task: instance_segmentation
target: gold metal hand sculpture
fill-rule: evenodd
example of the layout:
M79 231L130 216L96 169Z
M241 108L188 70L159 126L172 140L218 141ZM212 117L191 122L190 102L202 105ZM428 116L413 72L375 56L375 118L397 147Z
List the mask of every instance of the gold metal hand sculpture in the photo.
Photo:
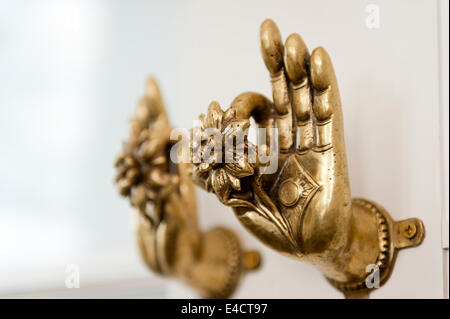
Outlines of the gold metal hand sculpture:
M224 113L217 102L212 102L206 115L202 118L202 133L212 128L218 129L225 140L228 135L243 132L250 126L249 118L253 117L258 126L266 129L266 142L254 147L247 139L239 146L245 151L243 156L236 156L238 145L230 149L235 153L233 162L207 161L194 162L193 177L197 184L215 193L222 203L232 207L239 221L265 244L284 254L316 265L331 283L348 297L368 297L370 290L366 283L368 273L379 277L380 286L387 280L393 268L398 249L419 245L424 237L424 226L418 218L395 222L381 206L365 199L351 199L343 127L343 116L337 81L330 58L325 50L319 47L310 54L301 37L297 34L289 35L283 48L280 32L273 21L267 19L261 26L260 34L262 55L271 78L273 93L273 103L262 95L255 93L242 93ZM265 167L262 163L249 161L250 149L260 154L275 150L269 142L272 134L270 129L278 127L278 170L272 174L264 174ZM218 138L206 135L206 140L193 145L193 152L209 153ZM220 152L227 154L230 150L225 147ZM221 154L215 158L224 159Z
M204 297L223 298L229 297L235 289L244 271L257 268L259 264L259 255L256 251L243 252L237 238L232 231L222 227L215 228L202 234L197 225L195 194L192 182L189 177L187 163L174 164L169 158L170 147L176 142L169 139L171 130L158 87L153 79L148 80L146 96L140 102L136 116L130 123L130 138L124 145L124 153L120 155L116 162L118 170L116 181L123 196L128 196L133 207L137 209L139 216L137 233L139 246L142 258L150 269L157 273L180 278L198 290Z
M283 47L280 31L272 20L265 20L261 26L261 51L272 82L273 102L260 94L251 92L240 94L224 112L217 102L211 102L206 116L200 116L201 127L192 131L189 162L174 164L169 159L170 148L179 141L169 140L171 131L159 92L153 80L149 81L147 94L139 106L136 118L131 123L131 136L117 162L119 172L117 178L121 193L129 197L132 204L140 213L138 235L142 256L150 268L157 272L182 278L209 297L225 297L231 295L243 270L257 268L260 256L255 252L242 253L238 241L231 231L221 228L202 233L198 230L192 181L208 191L214 192L222 203L231 207L241 223L266 245L288 256L315 264L333 285L350 298L367 298L372 288L385 283L392 272L398 249L420 245L425 235L423 223L415 218L395 222L381 206L368 200L351 198L344 137L342 108L336 78L331 61L326 51L320 47L310 53L299 34L291 34ZM246 138L251 116L263 131L260 135L264 141L255 145ZM271 142L277 138L277 145Z

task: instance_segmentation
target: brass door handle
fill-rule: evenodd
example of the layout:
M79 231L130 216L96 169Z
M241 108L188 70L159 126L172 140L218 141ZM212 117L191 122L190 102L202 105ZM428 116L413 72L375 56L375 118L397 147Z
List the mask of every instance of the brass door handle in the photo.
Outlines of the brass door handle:
M198 290L203 297L218 298L227 298L233 293L243 273L258 267L260 262L259 252L253 251L243 251L236 235L228 228L218 227L203 233L198 226L194 186L189 175L189 164L183 163L174 164L170 159L170 149L176 141L170 141L170 126L159 90L154 79L150 78L147 84L147 92L140 102L135 116L130 122L130 137L123 147L123 152L115 162L118 171L115 179L119 187L120 194L129 198L131 204L138 212L137 239L142 258L151 270L162 275L177 277Z
M372 201L351 198L343 128L343 116L336 76L328 53L321 46L310 53L299 34L291 34L283 45L280 33L272 19L262 22L260 33L262 55L271 78L273 102L260 94L248 92L239 95L224 112L217 102L212 102L205 116L200 116L201 126L193 129L188 150L186 141L171 141L169 124L156 85L151 80L146 98L139 107L136 119L132 121L131 138L125 145L125 153L118 161L119 172L118 179L122 194L130 195L131 203L139 209L143 218L138 231L144 258L153 270L181 276L204 291L206 296L228 296L237 284L237 278L215 286L204 278L222 271L221 276L229 277L226 270L200 266L200 273L186 271L186 265L200 265L204 258L221 258L224 268L229 267L231 259L240 261L233 269L255 269L259 263L259 255L255 252L234 255L225 251L222 256L213 256L218 247L225 247L230 239L238 246L237 241L230 231L221 230L221 236L203 235L197 229L191 179L202 188L215 193L222 203L231 207L241 223L266 245L288 256L317 265L329 281L347 297L357 298L368 297L372 287L368 281L368 268L376 287L385 283L391 274L398 249L420 245L425 235L423 223L415 218L397 222L393 221L385 209ZM188 160L171 169L167 151L170 146L179 143L189 152ZM247 139L251 116L262 130L258 135L262 138L255 144ZM160 236L154 225L164 229ZM212 242L211 250L206 249L206 242ZM220 290L231 286L225 293Z

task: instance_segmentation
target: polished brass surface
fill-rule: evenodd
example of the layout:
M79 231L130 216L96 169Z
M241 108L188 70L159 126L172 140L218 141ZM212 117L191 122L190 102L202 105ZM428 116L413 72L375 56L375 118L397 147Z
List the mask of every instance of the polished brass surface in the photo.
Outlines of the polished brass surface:
M117 158L116 165L118 172L116 178L121 195L128 197L131 204L138 212L137 238L142 258L150 269L159 274L180 278L195 288L205 297L226 298L232 294L244 272L258 267L260 262L259 252L254 251L244 252L236 235L229 229L218 227L206 232L200 231L197 222L197 212L194 187L188 173L188 165L183 163L176 164L170 161L169 152L174 142L169 139L171 130L159 90L154 79L148 79L146 96L140 101L135 117L130 121L130 138L124 145L124 152Z
M283 45L281 35L275 23L268 19L261 24L260 34L262 55L271 79L273 102L259 93L246 92L238 96L224 112L217 102L212 102L206 115L200 115L199 140L194 139L196 128L192 130L189 161L172 170L164 152L177 141L168 141L169 125L154 82L150 82L147 98L138 110L137 118L132 121L131 139L125 145L125 154L118 160L119 176L118 181L122 194L130 196L131 203L141 211L142 221L138 232L144 257L150 268L158 272L179 275L203 290L215 291L208 296L227 295L234 289L228 289L224 295L219 287L235 286L227 276L227 267L243 269L243 264L255 269L259 263L259 255L238 253L239 259L224 248L238 244L231 232L222 230L201 235L196 224L194 196L190 179L204 189L214 193L223 204L230 206L243 226L265 244L285 255L316 265L332 285L344 293L347 298L367 298L374 287L369 285L368 278L380 278L375 288L385 284L392 272L399 249L420 245L425 235L423 223L416 218L395 222L385 209L372 201L351 198L343 128L343 114L337 81L329 55L321 46L310 53L299 34L291 34ZM251 116L259 127L265 129L263 142L252 143L246 138ZM217 247L225 249L221 257L226 266L213 268L209 267L209 258L219 258ZM263 156L276 159L276 170L271 172L267 163L260 160ZM229 147L218 144L231 136L234 143ZM213 285L214 280L204 280L204 276L227 279ZM191 271L192 265L201 265L207 270L199 272ZM230 266L230 260L239 260L239 266ZM194 155L207 153L208 161ZM277 137L279 142L275 145L270 142ZM230 154L231 161L221 161Z

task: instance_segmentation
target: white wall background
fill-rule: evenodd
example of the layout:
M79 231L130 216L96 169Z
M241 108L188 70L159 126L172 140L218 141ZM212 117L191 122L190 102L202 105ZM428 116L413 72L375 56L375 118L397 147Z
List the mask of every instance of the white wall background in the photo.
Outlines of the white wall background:
M159 279L144 268L136 252L127 202L118 196L112 181L114 173L113 160L127 134L126 123L143 91L145 78L151 74L158 76L173 126L192 127L192 119L206 110L210 100L218 100L225 109L236 95L248 89L270 95L270 82L259 52L259 25L268 16L277 22L285 39L292 32L300 33L311 50L322 44L330 53L338 76L344 108L346 139L353 197L366 197L382 204L396 220L419 216L427 227L427 236L420 248L400 252L393 276L384 288L374 293L373 298L438 298L443 296L441 225L442 202L439 127L439 28L437 2L424 0L368 1L250 1L232 2L198 0L194 1L0 1L0 229L0 296L74 296L173 297L196 296L193 292L176 283ZM198 197L202 227L225 224L238 231L247 247L261 249L264 259L263 268L245 278L235 297L300 298L340 298L341 294L334 290L313 266L288 259L264 247L243 229L228 208L221 206L214 196L198 190ZM68 292L64 287L66 264L80 264L82 288ZM367 4L377 4L380 9L380 29L370 29L365 25Z
M179 105L181 55L175 49L179 47L177 40L181 41L186 5L173 2L132 1L1 1L0 6L0 177L0 292L5 294L57 289L65 289L66 265L74 263L80 266L82 286L146 278L149 272L139 262L130 225L129 204L119 197L113 179L115 172L113 162L121 147L121 142L128 134L127 123L144 88L144 81L149 73L157 74L166 87L172 90L165 95L169 105Z

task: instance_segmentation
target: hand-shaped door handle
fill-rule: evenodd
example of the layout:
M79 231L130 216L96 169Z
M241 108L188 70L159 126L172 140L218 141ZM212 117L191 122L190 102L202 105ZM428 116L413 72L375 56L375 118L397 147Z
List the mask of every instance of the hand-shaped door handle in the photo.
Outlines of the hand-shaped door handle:
M331 283L349 297L367 297L370 290L370 279L379 278L380 286L387 280L392 270L398 249L420 244L424 237L424 226L418 218L395 223L382 207L370 201L362 199L351 199L343 128L343 116L336 76L328 53L321 47L315 49L310 55L304 42L298 34L289 35L283 48L280 31L272 20L265 20L261 26L260 34L262 55L272 82L273 102L258 93L244 93L237 97L226 111L222 111L217 102L212 102L206 115L201 117L201 138L193 139L192 152L203 156L201 161L194 161L193 176L197 184L215 193L222 203L232 207L239 221L265 244L284 254L317 265ZM277 171L267 175L267 167L260 162L248 160L253 152L259 155L275 151L269 142L273 136L273 127L277 128L278 138ZM259 127L265 129L265 140L256 146L245 139L250 117L254 118ZM227 148L227 143L216 152L219 156L209 156L217 141L233 134L245 136L240 143ZM207 132L212 129L218 130L222 136L213 136ZM231 159L228 163L222 154L235 153L227 158Z
M143 256L150 268L156 271L182 277L209 296L228 296L234 289L243 270L256 268L259 258L256 252L242 253L237 240L230 230L221 229L202 234L198 229L191 179L202 188L215 193L222 203L232 208L239 221L262 242L281 253L316 265L331 283L348 297L359 298L368 296L371 289L385 283L392 272L398 249L420 245L425 235L423 223L416 218L395 222L381 206L368 200L351 198L344 138L342 109L336 77L330 58L321 46L310 53L299 34L291 34L283 45L280 33L273 20L265 20L261 26L260 34L262 55L272 82L273 102L260 94L248 92L239 95L224 112L216 101L211 103L206 114L200 116L201 126L192 130L188 161L174 165L168 158L169 147L179 142L169 140L170 128L155 82L150 81L148 93L138 110L137 117L132 121L131 138L125 145L125 153L118 160L118 181L122 194L130 196L131 203L140 211L141 220L138 232ZM262 130L258 134L261 138L255 145L247 137L251 117Z
M146 96L141 100L135 118L131 119L129 140L124 145L124 152L117 158L116 165L118 172L116 178L121 195L129 197L131 205L138 211L138 223L137 228L138 242L142 258L150 269L159 274L180 278L188 284L194 287L205 297L224 298L229 297L235 289L244 271L257 268L259 264L259 254L255 251L243 252L238 239L232 231L223 227L218 227L206 232L200 232L197 222L194 186L188 174L188 164L170 162L170 147L176 142L170 140L171 130L159 90L154 79L148 79Z

